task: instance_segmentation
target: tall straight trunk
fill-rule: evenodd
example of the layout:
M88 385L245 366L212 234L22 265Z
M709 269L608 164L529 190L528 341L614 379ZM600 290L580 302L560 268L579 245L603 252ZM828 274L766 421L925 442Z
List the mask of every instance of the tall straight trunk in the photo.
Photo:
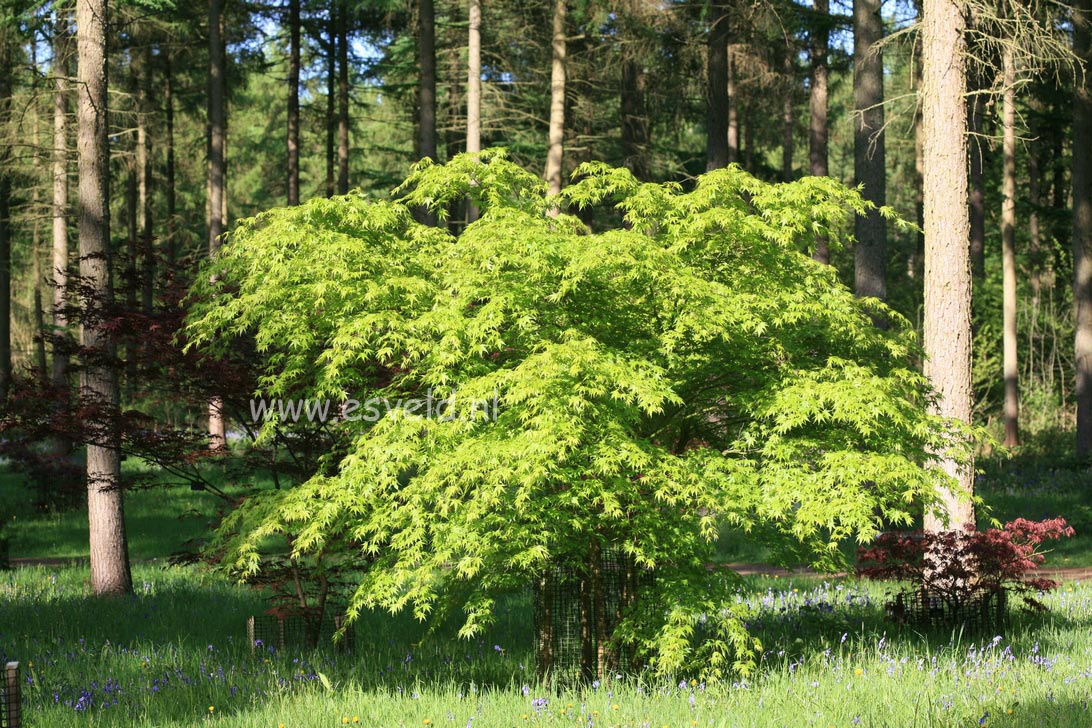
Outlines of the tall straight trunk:
M95 595L129 593L132 589L120 477L120 442L117 419L118 387L116 369L109 363L114 356L113 345L100 326L99 317L112 298L109 241L109 155L107 111L106 0L77 0L78 98L78 130L80 275L86 287L82 303L81 346L89 353L80 374L83 393L103 409L102 420L90 423L90 441L87 446L87 478L91 583Z
M740 158L739 152L740 148L738 113L738 105L735 70L735 61L730 39L727 48L727 147L729 163L738 163Z
M482 13L480 0L468 0L468 47L467 104L467 120L466 153L476 154L481 151L481 106L482 98L481 75L481 31ZM474 222L478 217L479 212L477 206L468 202L467 207L467 223ZM435 86L435 77L432 82Z
M349 189L349 80L348 45L348 26L347 9L343 0L338 0L338 28L337 43L338 65L338 194L347 194Z
M165 182L167 205L166 236L166 257L169 268L173 274L177 253L176 226L176 179L174 127L174 108L172 63L169 49L164 49L164 78L166 137L166 178Z
M1042 254L1042 239L1039 212L1042 201L1042 174L1040 156L1043 148L1038 137L1041 132L1039 117L1042 113L1042 103L1034 98L1031 102L1030 129L1028 147L1028 190L1030 209L1028 217L1029 239L1029 262L1030 266L1029 277L1032 293L1032 302L1031 323L1033 332L1037 322L1040 298L1043 265Z
M226 129L224 62L224 53L221 26L223 11L223 0L210 0L209 13L208 154L208 203L209 207L208 246L210 255L215 255L220 248L224 219L225 157L225 137ZM216 396L211 399L209 406L209 447L214 450L224 447L226 436L222 397Z
M809 131L809 171L812 176L828 176L828 88L829 0L814 0L815 24L813 28L809 53L810 57L812 76L809 97L810 114ZM813 259L829 265L829 252L828 241L824 235L817 239Z
M1092 159L1087 152L1092 146L1092 86L1087 74L1078 78L1073 99L1072 184L1073 215L1071 233L1074 264L1073 292L1075 311L1075 364L1077 413L1076 450L1079 457L1086 458L1092 453ZM1077 0L1074 6L1074 25L1073 42L1075 54L1089 67L1092 61L1092 0Z
M435 17L433 0L418 0L418 62L419 66L418 105L418 134L417 145L419 157L437 160L436 101L436 86L437 80L435 42ZM421 223L433 226L437 224L437 214L422 206L416 213L418 219ZM470 105L468 97L468 109Z
M729 21L725 7L710 0L708 7L710 18L710 28L707 40L707 93L708 97L707 112L707 158L706 171L727 167L728 162L728 55Z
M43 278L41 270L40 231L41 193L38 185L34 183L32 191L32 206L33 213L31 250L32 254L33 292L34 356L36 375L39 382L46 382L49 376L45 342L46 331L43 312L42 293ZM38 77L36 73L32 79L30 113L32 118L33 160L34 168L38 169L41 163L39 147L41 141L40 132L40 119L38 103ZM31 67L38 69L37 43L31 43Z
M743 168L751 174L755 174L754 156L755 158L755 137L754 133L755 125L754 110L753 106L748 105L745 110L741 120L743 145L742 149Z
M554 0L554 8L552 24L552 39L551 86L547 160L545 174L549 195L558 195L562 188L562 169L565 121L566 67L566 0Z
M336 190L335 183L336 178L335 163L335 139L337 127L337 108L336 104L337 82L337 54L338 42L336 1L331 3L329 11L327 33L328 37L327 64L326 72L327 76L325 122L325 157L326 165L325 188L325 196L332 197Z
M1011 49L1005 48L1003 60L1003 165L1002 244L1003 279L1003 315L1004 445L1010 447L1019 445L1018 415L1019 411L1019 377L1017 343L1017 291L1015 250L1016 206L1016 157L1015 65Z
M883 59L878 47L884 37L880 0L854 0L854 50L855 66L853 80L854 102L854 164L856 181L864 186L863 196L878 206L886 205L886 163L884 129L884 110ZM859 296L886 299L886 224L878 210L872 210L867 215L855 217L855 291Z
M427 157L435 160L437 156L436 113L436 69L434 13L433 0L419 0L418 5L419 97L418 152L420 157Z
M645 99L645 75L637 59L631 56L623 59L621 71L622 154L624 159L623 163L639 180L648 181L650 174L648 166L647 151L649 140L649 124Z
M783 72L786 88L783 100L782 115L783 132L782 147L782 180L788 182L794 179L793 167L795 115L794 111L795 67L793 56L793 49L790 45L786 47L783 62Z
M51 269L53 293L52 320L54 331L54 346L52 364L52 381L55 387L67 387L69 358L66 342L70 339L68 332L67 297L69 270L68 215L68 180L67 167L68 155L66 58L68 49L67 19L60 9L55 9L54 23L52 72L54 77L53 108L52 201L52 258Z
M6 145L0 148L0 403L7 399L12 384L11 295L11 246L10 213L11 181L9 174L10 166L10 153ZM12 29L5 23L0 29L0 124L7 124L12 108L14 38Z
M907 257L907 274L909 279L919 281L923 275L923 264L925 244L924 231L924 144L922 119L919 107L915 113L914 126L915 167L914 184L915 220L920 232L912 236L911 249ZM919 87L921 66L917 62L916 69ZM914 286L915 294L919 291L919 286ZM914 300L920 302L916 294Z
M970 424L972 408L971 365L971 277L968 242L969 237L966 121L965 24L961 6L956 0L924 0L922 16L922 97L924 157L925 304L924 325L925 373L938 395L934 406L937 414ZM940 452L935 458L957 487L940 492L940 514L926 513L925 530L934 532L975 526L973 500L973 467Z
M968 97L968 121L970 141L969 211L970 237L969 243L973 280L983 280L985 273L985 206L986 184L985 180L986 144L984 137L985 128L983 111L985 102L983 74L980 70L971 74L972 93Z
M299 93L300 65L300 0L289 0L288 21L290 41L287 116L287 205L294 206L300 204L299 146L300 124Z
M150 102L152 92L151 83L151 53L149 39L145 38L142 47L136 51L140 60L138 81L137 138L136 162L140 244L141 276L141 302L143 311L150 315L153 307L156 261L153 233L152 166L149 152L148 121L152 113Z

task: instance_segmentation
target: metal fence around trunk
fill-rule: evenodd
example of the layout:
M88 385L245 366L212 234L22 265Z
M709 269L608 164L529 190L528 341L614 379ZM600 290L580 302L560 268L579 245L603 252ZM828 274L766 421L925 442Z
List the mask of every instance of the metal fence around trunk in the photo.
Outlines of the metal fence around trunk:
M2 688L0 692L0 727L5 728L21 728L22 724L21 715L21 685L18 662L8 662L5 666L4 670Z

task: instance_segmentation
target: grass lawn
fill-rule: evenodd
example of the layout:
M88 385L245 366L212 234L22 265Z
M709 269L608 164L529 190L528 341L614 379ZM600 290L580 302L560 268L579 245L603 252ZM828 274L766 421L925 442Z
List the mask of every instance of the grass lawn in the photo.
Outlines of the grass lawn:
M135 567L136 595L123 599L93 600L86 595L86 570L76 566L23 568L0 575L0 659L20 659L26 669L25 709L29 726L163 726L320 727L359 723L368 726L670 726L1030 726L1086 726L1092 723L1092 632L1092 584L1068 584L1049 598L1050 615L1017 619L1002 635L945 635L929 638L882 622L882 588L849 580L749 579L737 598L748 604L765 651L760 671L747 680L708 686L681 675L669 681L646 674L576 690L542 686L533 679L528 599L513 596L490 634L474 642L456 641L445 631L427 639L412 621L380 615L365 615L350 653L263 650L252 656L245 642L244 617L263 607L253 592L227 584L196 569L143 564Z
M134 567L135 595L121 599L91 599L86 564L21 568L0 574L0 660L17 659L23 664L26 726L220 726L307 728L344 725L479 728L539 725L673 727L698 726L1092 726L1092 583L1069 582L1047 598L1051 613L1030 618L1016 614L1000 635L921 635L885 622L882 607L887 587L848 579L750 577L737 593L765 650L759 671L745 679L707 686L683 674L668 680L643 673L580 689L538 684L534 678L529 595L511 595L488 635L471 642L455 640L453 626L430 635L406 616L363 615L349 652L250 651L244 619L268 606L259 595L194 567L172 567L146 561L165 557L205 531L220 502L212 496L176 488L129 493L127 506ZM1092 566L1092 522L1083 494L1084 472L1009 466L986 472L979 489L999 520L1063 515L1077 527L1078 537L1060 545L1048 564ZM0 475L0 511L15 557L85 556L86 526L82 512L36 515L26 505L26 489L11 476ZM766 553L747 539L726 539L721 552L726 561L760 561Z

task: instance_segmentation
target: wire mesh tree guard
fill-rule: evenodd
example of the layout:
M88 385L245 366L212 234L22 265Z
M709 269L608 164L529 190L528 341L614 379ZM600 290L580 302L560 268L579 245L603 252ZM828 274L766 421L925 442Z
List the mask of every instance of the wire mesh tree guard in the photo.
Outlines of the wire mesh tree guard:
M613 670L636 670L635 656L613 640L612 635L627 610L635 605L640 596L655 586L654 570L639 567L620 550L592 547L584 564L560 563L547 570L533 581L532 590L536 666L541 677L563 683L594 680Z
M356 639L351 625L346 626L346 616L327 609L321 615L274 610L265 614L248 616L247 621L247 638L252 653L272 648L281 651L289 648L311 650L324 646L332 645L340 651L348 651ZM334 641L335 634L345 626L345 632L340 640Z

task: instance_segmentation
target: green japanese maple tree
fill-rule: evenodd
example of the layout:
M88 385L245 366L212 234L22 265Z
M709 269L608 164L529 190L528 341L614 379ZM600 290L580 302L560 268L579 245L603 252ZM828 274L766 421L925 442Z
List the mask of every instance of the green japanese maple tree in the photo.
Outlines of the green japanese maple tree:
M629 589L617 625L587 625L599 644L597 671L610 667L611 648L619 645L664 674L695 669L711 679L750 667L757 646L732 606L733 575L715 567L717 534L728 527L761 534L782 551L822 568L839 566L843 540L868 541L886 523L904 523L949 480L930 460L930 453L967 450L967 432L926 412L931 392L913 362L921 356L908 323L876 300L859 300L808 253L817 238L843 243L853 216L869 207L856 192L824 177L770 186L734 167L704 174L688 192L677 185L640 184L628 171L590 163L560 196L547 198L545 183L491 151L444 165L419 164L393 201L372 201L354 194L267 212L239 224L195 292L189 335L197 347L224 347L237 337L252 336L267 362L262 396L388 402L379 418L347 417L335 423L351 442L347 453L303 485L251 497L225 520L214 545L229 568L244 576L261 568L263 543L271 534L287 534L298 557L336 547L358 551L366 563L349 608L411 609L421 618L454 604L465 612L464 637L476 634L492 620L495 594L543 577L560 563L593 577L605 550L623 555L635 569L655 569L656 589ZM469 195L482 215L457 235L415 222L412 210L426 204L440 214ZM588 207L614 210L617 226L593 230L566 211ZM390 404L418 401L427 393L448 400L443 415Z

